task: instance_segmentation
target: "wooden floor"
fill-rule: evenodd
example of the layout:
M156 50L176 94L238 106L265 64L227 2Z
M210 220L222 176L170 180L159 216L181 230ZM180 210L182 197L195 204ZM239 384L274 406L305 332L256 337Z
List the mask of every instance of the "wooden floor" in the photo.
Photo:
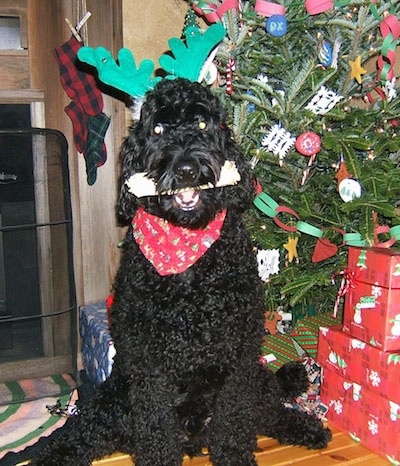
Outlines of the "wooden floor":
M386 466L391 463L385 459L373 453L353 440L347 435L332 428L333 438L327 449L321 450L309 450L303 447L283 446L278 445L275 440L263 437L259 439L258 444L259 449L256 453L258 466L285 466L289 465L302 466L348 466L352 465L363 466ZM113 456L94 462L92 466L131 466L135 463L126 455L113 455ZM212 466L212 464L207 456L190 459L185 457L183 466Z

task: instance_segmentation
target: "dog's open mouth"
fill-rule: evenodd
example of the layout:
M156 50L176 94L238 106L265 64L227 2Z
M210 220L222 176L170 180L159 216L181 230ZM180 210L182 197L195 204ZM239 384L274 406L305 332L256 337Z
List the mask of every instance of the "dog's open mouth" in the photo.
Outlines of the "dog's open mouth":
M200 195L199 191L193 190L186 190L177 193L173 195L173 201L176 207L184 211L191 211L195 209L201 202Z
M130 177L125 182L130 192L137 197L167 195L172 195L177 205L181 208L184 206L188 206L187 210L193 210L200 200L200 190L209 189L237 184L241 179L238 170L234 161L225 161L221 171L219 180L215 183L210 182L196 187L184 188L159 192L155 181L149 177L147 172L140 172L136 173ZM186 193L182 196L179 196L184 193Z

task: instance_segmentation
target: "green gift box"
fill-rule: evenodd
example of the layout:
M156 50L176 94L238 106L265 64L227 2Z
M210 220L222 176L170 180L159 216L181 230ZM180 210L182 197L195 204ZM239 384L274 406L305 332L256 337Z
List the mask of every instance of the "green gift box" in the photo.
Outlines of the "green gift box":
M296 322L295 326L291 334L302 347L311 355L315 355L317 350L319 327L329 327L342 324L342 316L341 314L336 317L329 313L325 313L302 319Z
M273 335L267 335L264 339L262 350L263 361L266 363L271 370L275 371L288 362L296 360L301 360L301 356L297 352L292 339L290 335L277 334Z

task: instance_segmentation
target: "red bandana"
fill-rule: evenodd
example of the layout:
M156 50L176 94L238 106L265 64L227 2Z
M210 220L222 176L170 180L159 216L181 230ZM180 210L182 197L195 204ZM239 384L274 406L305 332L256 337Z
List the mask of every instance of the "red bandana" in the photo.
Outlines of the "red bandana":
M145 256L152 264L160 275L178 274L184 271L194 264L208 249L219 237L227 211L225 210L218 214L204 229L192 230L188 228L176 226L163 219L148 213L141 207L136 213L132 223L134 237L142 252Z

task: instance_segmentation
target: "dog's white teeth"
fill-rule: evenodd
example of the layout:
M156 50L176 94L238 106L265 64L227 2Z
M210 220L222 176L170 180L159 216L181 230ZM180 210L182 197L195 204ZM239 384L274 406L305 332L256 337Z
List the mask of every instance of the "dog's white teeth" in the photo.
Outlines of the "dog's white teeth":
M174 199L177 205L180 209L188 211L194 209L198 203L200 199L200 195L197 191L191 190L187 191L183 191L178 193L174 195Z

